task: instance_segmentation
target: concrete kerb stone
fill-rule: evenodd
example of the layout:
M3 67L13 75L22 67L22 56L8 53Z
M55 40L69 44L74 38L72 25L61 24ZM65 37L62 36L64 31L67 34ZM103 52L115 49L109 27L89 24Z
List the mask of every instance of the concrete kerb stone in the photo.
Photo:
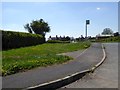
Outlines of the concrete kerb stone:
M103 56L102 60L100 62L90 69L89 69L75 73L71 75L67 76L63 78L52 81L38 85L37 86L29 87L25 89L22 90L33 90L46 89L53 88L51 89L56 89L71 83L81 78L88 73L93 72L94 72L94 70L98 67L104 62L106 58L106 54L105 49L103 45L102 43Z

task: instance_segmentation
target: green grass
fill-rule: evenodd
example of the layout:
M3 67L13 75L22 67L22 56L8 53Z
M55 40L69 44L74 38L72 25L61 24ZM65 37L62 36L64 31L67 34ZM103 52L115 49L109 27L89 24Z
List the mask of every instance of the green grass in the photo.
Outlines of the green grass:
M14 49L6 51L2 51L2 75L4 76L12 74L30 69L37 67L42 67L55 64L59 64L67 61L73 59L67 56L57 55L56 54L60 53L73 51L77 50L84 49L90 46L90 42L82 42L80 43L67 43L63 44L59 43L52 44L48 43L40 45L28 47L16 49Z

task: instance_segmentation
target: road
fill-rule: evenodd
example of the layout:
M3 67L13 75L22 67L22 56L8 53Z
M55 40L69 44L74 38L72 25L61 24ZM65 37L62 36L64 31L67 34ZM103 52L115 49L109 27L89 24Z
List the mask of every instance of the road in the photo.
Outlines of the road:
M86 76L79 80L75 82L64 87L62 88L118 88L118 43L108 43L104 44L106 51L107 57L104 63L97 69L96 69L94 73L87 74Z
M75 59L71 61L60 65L55 65L43 68L37 68L30 70L26 72L14 74L15 75L10 75L2 78L2 87L5 88L25 88L38 85L43 83L51 81L62 78L75 73L78 72L88 69L92 67L99 62L100 62L103 56L102 48L100 43L96 43L92 44L92 46L82 53L82 51L77 51L72 53L68 53L68 55L73 57Z

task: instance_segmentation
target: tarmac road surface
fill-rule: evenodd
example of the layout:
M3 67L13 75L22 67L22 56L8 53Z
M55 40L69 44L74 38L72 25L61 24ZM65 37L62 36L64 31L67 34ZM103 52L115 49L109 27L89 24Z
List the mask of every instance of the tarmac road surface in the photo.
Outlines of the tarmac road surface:
M87 74L86 76L79 80L64 87L62 88L118 88L118 43L104 43L104 44L106 51L107 57L104 63L97 69L96 69L94 73Z

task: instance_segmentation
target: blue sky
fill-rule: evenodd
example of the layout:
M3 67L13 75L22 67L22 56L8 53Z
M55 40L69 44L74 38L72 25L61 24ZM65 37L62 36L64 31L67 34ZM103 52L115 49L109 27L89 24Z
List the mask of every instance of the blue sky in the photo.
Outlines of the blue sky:
M24 28L23 26L27 23L29 23L33 20L44 19L44 21L48 22L51 28L51 32L49 33L47 33L46 37L53 36L57 36L55 35L62 36L79 37L82 35L85 36L85 22L88 18L90 21L90 25L88 25L88 36L95 36L103 31L104 28L111 28L114 32L118 31L118 3L116 2L38 2L15 2L3 2L2 5L2 26L0 26L1 29L8 30L23 32L27 32Z

